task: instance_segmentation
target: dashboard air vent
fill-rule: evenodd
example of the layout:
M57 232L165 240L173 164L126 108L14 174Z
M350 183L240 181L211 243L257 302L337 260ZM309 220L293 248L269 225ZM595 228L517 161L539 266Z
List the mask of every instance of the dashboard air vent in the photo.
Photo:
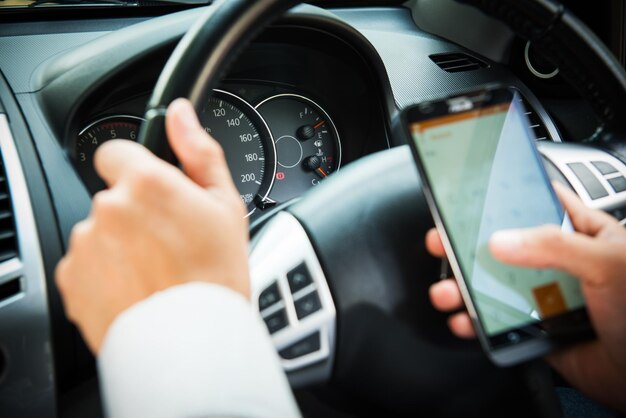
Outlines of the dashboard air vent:
M16 232L12 202L4 164L0 155L0 262L3 262L15 257L18 255Z
M488 64L472 56L462 53L446 53L440 54L430 55L430 59L441 68L446 71L452 73L470 71L488 67Z
M528 119L530 127L533 131L536 137L537 141L552 141L552 138L542 120L534 109L526 99L520 95L520 99L526 110L526 115Z

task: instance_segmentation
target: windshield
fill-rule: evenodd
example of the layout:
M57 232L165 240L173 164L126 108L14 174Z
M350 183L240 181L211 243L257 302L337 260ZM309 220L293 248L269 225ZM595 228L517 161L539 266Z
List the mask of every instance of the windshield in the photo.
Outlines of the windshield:
M86 7L92 6L95 7L142 7L166 4L195 5L204 5L211 4L213 0L0 0L0 8L9 9L42 8Z

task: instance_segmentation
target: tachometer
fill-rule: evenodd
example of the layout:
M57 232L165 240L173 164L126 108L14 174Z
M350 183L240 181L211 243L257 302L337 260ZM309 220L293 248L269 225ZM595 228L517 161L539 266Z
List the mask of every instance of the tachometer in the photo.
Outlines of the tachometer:
M94 168L93 159L94 154L98 146L107 141L114 139L136 140L138 135L138 129L143 120L142 118L124 115L114 115L99 119L90 124L80 132L73 151L74 163L79 174L88 189L92 194L105 188L105 184L97 174Z
M231 174L242 200L247 206L249 214L253 213L257 204L266 200L272 186L276 170L275 148L271 132L261 115L247 102L234 94L220 90L214 90L213 94L206 102L199 116L200 120L206 131L216 139L223 147Z

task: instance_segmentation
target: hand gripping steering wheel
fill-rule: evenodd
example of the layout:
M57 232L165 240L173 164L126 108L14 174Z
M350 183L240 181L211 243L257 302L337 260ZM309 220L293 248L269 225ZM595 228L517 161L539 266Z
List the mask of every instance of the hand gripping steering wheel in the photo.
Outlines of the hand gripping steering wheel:
M527 384L518 370L497 369L489 363L476 343L455 340L446 329L444 316L434 311L427 298L431 278L437 278L439 263L424 252L423 238L432 223L407 146L373 154L354 163L276 215L253 236L250 262L254 303L265 319L282 328L272 337L294 387L324 383L347 403L353 399L363 415L388 413L413 415L443 416L503 414L517 416L558 414L558 408L552 409L544 393ZM594 139L615 150L621 150L626 122L625 108L621 106L626 90L626 76L620 65L592 32L554 0L463 0L506 23L517 34L533 42L534 47L561 69L561 74L591 104L600 123ZM189 97L197 110L237 56L259 32L299 1L291 0L226 0L216 2L183 37L163 70L149 103L140 141L162 158L174 161L165 139L164 118L167 105L177 97ZM276 292L280 301L269 308L258 302L263 292Z

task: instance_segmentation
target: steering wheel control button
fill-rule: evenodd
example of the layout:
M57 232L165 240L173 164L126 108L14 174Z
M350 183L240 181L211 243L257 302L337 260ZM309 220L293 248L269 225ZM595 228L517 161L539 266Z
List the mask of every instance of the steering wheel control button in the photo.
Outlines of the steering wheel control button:
M326 278L306 231L295 217L287 212L281 211L259 230L252 241L249 264L252 300L258 303L261 317L265 322L282 366L292 386L296 388L318 384L327 381L332 374L336 341L336 310Z
M539 152L557 168L588 207L611 213L619 209L626 208L626 186L624 178L626 177L626 165L607 151L587 145L577 144L561 144L544 142L538 145ZM623 219L619 213L617 219Z
M320 334L317 332L283 349L279 353L280 357L287 360L291 360L319 351L321 347Z
M618 176L620 177L611 178L607 180L613 189L616 193L620 193L626 191L626 178L622 176Z
M593 166L603 175L607 175L615 173L619 172L618 171L614 166L607 162L601 161L592 161Z
M270 334L273 334L284 328L288 326L288 321L286 311L285 309L282 309L264 318L267 327Z
M293 294L303 289L313 283L310 273L305 263L303 263L298 266L289 272L287 274L290 289L292 294Z
M609 195L608 191L603 186L598 179L584 163L576 162L578 163L571 163L567 164L584 187L592 200L594 200L605 197Z
M321 308L321 303L317 291L315 291L301 298L295 302L295 307L297 316L299 320L300 320L320 310Z
M277 282L275 282L263 291L260 295L258 300L259 304L259 310L262 311L280 301L281 299L280 293Z

